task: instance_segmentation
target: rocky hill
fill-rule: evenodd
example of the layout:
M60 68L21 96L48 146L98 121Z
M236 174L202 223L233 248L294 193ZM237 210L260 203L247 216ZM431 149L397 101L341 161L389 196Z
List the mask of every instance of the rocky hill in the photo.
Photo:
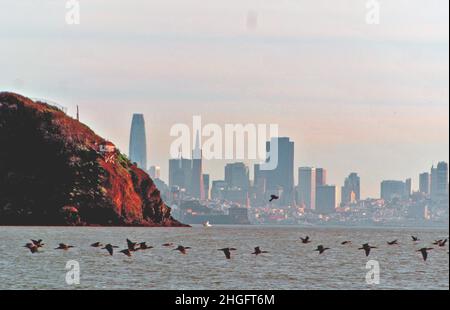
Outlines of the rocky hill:
M67 115L58 108L41 102L36 102L15 93L0 93L0 225L88 225L111 226L185 226L171 217L170 208L165 205L155 184L147 174L133 164L110 142L100 137L85 125Z

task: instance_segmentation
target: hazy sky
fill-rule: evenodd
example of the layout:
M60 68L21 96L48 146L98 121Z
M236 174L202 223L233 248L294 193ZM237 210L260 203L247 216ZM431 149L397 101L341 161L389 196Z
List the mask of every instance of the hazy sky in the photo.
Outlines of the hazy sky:
M341 186L345 176L355 170L362 178L362 197L379 195L379 184L382 179L403 179L413 176L413 188L418 186L418 174L440 160L449 160L449 137L449 2L445 0L382 0L380 25L369 25L365 23L366 0L151 0L145 1L81 0L81 25L66 25L65 20L65 0L2 0L0 6L0 90L14 91L30 97L46 98L64 104L73 116L76 103L81 107L81 119L101 135L113 141L127 154L132 112L144 113L147 125L149 163L162 166L163 178L167 179L169 147L173 139L169 135L170 127L176 123L192 123L192 115L201 115L205 123L279 123L281 135L290 137L296 142L296 166L317 166L329 169L329 182ZM223 178L223 161L210 161L204 166L214 179Z

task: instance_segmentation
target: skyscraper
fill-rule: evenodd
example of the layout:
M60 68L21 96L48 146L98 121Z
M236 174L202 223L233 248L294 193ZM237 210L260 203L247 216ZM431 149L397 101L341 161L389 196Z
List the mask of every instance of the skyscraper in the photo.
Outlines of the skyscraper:
M203 200L205 196L204 191L202 159L202 151L200 145L200 139L199 132L197 132L196 135L195 147L192 153L192 175L191 173L192 178L190 186L190 193L192 197Z
M203 174L203 181L204 187L203 185L204 199L208 200L209 198L210 200L210 175L208 174Z
M448 200L448 164L445 162L439 162L436 168L432 167L431 172L431 199L435 201L443 201Z
M386 201L389 201L393 199L400 199L405 197L406 187L406 183L402 181L390 180L386 180L381 182L381 198Z
M249 170L247 166L243 163L233 163L225 165L225 181L230 188L239 188L242 190L247 191L250 183L249 178Z
M411 196L412 192L412 180L413 179L409 178L407 180L406 178L405 185L405 198L409 198Z
M334 213L336 210L336 186L332 185L322 185L317 187L316 192L316 211L319 213L323 214L327 214Z
M129 157L132 163L136 163L138 167L144 170L147 170L147 156L146 137L145 122L143 114L133 114L130 134L129 151Z
M357 173L352 172L346 179L345 178L344 185L341 190L341 203L344 205L356 202L360 200L360 178L357 174Z
M158 166L151 166L149 169L149 174L152 179L160 179L160 167Z
M290 204L294 202L294 143L287 137L282 137L280 138L274 138L266 143L266 147L267 151L271 150L271 145L275 143L276 139L278 146L278 164L276 168L272 170L260 170L260 174L265 178L267 192L280 193L281 190L281 195L279 202L285 204Z
M327 181L327 171L323 168L317 168L315 169L316 179L316 186L319 186L326 185Z
M299 201L297 202L301 205L304 205L306 209L314 210L316 202L316 172L315 168L307 167L301 167L298 171L298 195Z
M425 172L419 175L419 192L425 194L425 195L429 195L430 193L430 186L431 180L430 173L426 172Z

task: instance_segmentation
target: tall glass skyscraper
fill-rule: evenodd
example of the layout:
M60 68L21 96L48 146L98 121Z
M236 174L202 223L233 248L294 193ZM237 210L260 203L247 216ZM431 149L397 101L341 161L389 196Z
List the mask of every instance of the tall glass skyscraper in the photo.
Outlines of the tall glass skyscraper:
M136 163L138 167L144 170L147 170L147 156L146 137L145 122L143 114L133 114L131 127L129 149L129 157L132 162Z

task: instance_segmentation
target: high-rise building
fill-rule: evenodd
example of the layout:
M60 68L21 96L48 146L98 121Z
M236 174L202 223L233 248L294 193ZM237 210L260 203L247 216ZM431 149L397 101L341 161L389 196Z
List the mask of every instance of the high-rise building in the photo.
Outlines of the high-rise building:
M400 199L405 197L406 189L406 183L402 181L390 180L386 180L381 182L381 198L386 201L389 201L393 199Z
M425 195L429 195L430 194L430 190L431 180L430 173L426 172L425 172L419 175L419 192L425 194Z
M129 157L132 163L136 163L138 167L144 170L147 170L147 156L146 137L145 122L143 114L133 114L130 134L129 151Z
M294 202L294 143L287 137L282 137L278 138L273 138L266 143L266 149L269 153L271 146L277 144L278 148L278 163L275 169L271 170L260 170L261 176L263 176L266 181L266 190L270 193L282 193L278 203L285 204L290 204ZM273 157L267 160L273 161Z
M327 214L334 213L336 210L336 186L332 185L321 185L316 188L316 212L322 214Z
M151 166L149 169L149 174L152 179L160 179L160 167L158 166Z
M409 198L411 196L412 192L412 180L413 179L410 178L406 179L405 184L405 193L404 198Z
M445 162L439 162L436 168L432 167L431 172L431 199L435 201L443 201L448 200L448 164Z
M360 196L360 178L357 173L352 172L346 179L345 178L344 185L341 190L341 203L344 205L351 203L356 203L354 202L360 201L361 197Z
M203 174L203 184L204 199L208 200L210 197L210 175L208 174Z
M327 173L326 169L322 168L317 168L315 169L316 181L316 186L320 186L328 184L327 183Z
M181 189L185 189L189 194L192 187L190 187L192 179L192 161L189 159L180 158L178 159L169 159L169 188L178 187Z
M202 151L200 145L200 139L199 132L197 132L196 137L195 146L192 155L192 171L191 175L192 177L190 186L189 191L192 197L203 200L205 198L204 191L203 175L202 166Z
M249 170L247 166L243 163L234 163L225 165L225 181L230 188L238 188L244 191L248 191L250 182L249 179Z
M298 171L298 204L305 207L307 209L314 210L316 202L316 172L315 168L307 167L301 167Z

